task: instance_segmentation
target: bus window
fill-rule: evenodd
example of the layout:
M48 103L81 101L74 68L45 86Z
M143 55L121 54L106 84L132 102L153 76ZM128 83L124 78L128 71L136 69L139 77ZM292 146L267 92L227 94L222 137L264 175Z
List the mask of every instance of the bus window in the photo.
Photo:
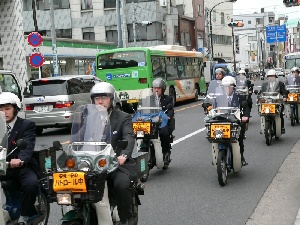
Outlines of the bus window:
M192 63L193 58L192 60L192 58L188 58L186 59L185 68L185 74L186 78L190 78L194 77L194 71Z
M185 77L184 72L184 68L185 62L184 58L175 57L177 58L175 58L175 62L177 69L177 77L179 78L183 78Z
M300 68L300 59L296 59L295 62L296 60L295 65L296 67Z
M173 57L166 57L166 67L167 79L169 80L173 79L177 79L178 77L177 71L177 67L175 63L175 58Z

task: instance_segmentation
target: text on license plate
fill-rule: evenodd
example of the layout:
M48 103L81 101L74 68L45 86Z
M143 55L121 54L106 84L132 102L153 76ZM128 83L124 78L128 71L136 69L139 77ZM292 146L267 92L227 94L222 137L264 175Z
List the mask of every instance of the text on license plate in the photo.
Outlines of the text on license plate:
M146 133L150 134L151 126L151 122L133 122L133 130L135 134L138 131L144 131Z
M34 109L35 111L40 112L47 112L51 111L50 106L48 105L43 105L41 106L35 106Z
M87 192L85 178L85 173L83 172L65 172L63 173L54 173L53 176L53 189L55 192L62 191L82 192Z
M214 133L216 129L221 129L223 132L223 137L225 138L229 138L231 137L231 133L230 124L212 124L211 127L211 137L214 138Z
M261 112L264 113L269 113L274 114L276 112L275 107L276 109L275 104L262 104Z
M298 101L298 94L296 93L289 93L288 96L288 101L296 101L294 102Z

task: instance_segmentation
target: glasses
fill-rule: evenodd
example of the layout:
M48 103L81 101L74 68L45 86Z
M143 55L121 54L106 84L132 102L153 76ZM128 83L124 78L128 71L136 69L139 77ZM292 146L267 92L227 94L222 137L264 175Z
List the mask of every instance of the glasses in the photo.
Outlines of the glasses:
M105 100L109 99L109 96L98 96L93 98L95 99L93 100Z

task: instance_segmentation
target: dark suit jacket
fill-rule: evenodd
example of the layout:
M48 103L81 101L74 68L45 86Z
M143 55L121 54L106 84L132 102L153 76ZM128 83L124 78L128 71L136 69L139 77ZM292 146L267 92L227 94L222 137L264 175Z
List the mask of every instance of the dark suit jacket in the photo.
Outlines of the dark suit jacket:
M243 106L242 108L244 99L239 97L237 93L235 91L232 97L231 102L232 103L228 104L228 107L239 107L241 111L241 117L243 116L250 117L250 110L248 104L244 104L244 108ZM227 99L227 96L222 96L221 98L225 98L224 97ZM224 101L224 99L221 100Z
M10 153L16 146L16 144L17 140L22 139L27 143L27 145L26 149L14 151L8 158L7 161L9 161L14 158L17 158L23 161L24 161L25 166L31 167L31 168L36 170L38 167L36 159L33 156L36 138L36 127L35 123L30 120L24 119L17 117L17 119L12 130L10 135L8 138L8 153Z
M163 111L166 111L168 106L170 106L170 107L167 112L166 114L167 114L169 118L173 118L174 116L173 102L173 98L171 96L167 95L162 95L160 99L160 103Z
M277 92L281 94L281 95L285 97L286 95L285 86L283 82L279 81L277 81L276 84L275 88L275 92ZM262 84L261 91L258 93L260 94L264 92L268 92L269 90L269 82L265 82Z

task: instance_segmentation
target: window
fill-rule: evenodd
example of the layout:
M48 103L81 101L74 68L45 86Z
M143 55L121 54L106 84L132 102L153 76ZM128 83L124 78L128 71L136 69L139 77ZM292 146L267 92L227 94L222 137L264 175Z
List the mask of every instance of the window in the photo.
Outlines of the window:
M203 16L203 9L202 5L198 5L198 16L201 17Z
M225 24L225 21L224 12L221 12L221 24Z
M263 24L263 22L262 18L256 18L256 24Z
M94 29L93 27L89 27L87 28L82 28L83 36L83 40L90 40L95 41L95 36Z
M179 43L178 36L178 26L174 26L174 41L175 43Z
M110 31L106 31L106 38L107 42L114 42L116 45L118 42L118 34L117 30L108 30Z
M116 8L116 0L104 0L104 8Z
M176 79L178 78L177 71L177 67L175 63L175 57L166 57L166 71L167 75L166 79L168 80L172 79Z
M249 19L248 24L251 24L251 20L250 21Z
M248 42L250 42L257 41L257 37L255 36L248 36Z
M160 78L165 79L165 64L164 57L152 56L151 59L152 64L152 68L153 76L156 78Z
M269 17L269 22L270 24L274 23L274 17Z
M186 46L191 46L191 42L190 33L188 32L185 33L186 42Z
M81 9L84 10L88 10L93 9L93 4L92 0L81 0Z
M213 22L216 22L216 10L213 10L212 14L213 12Z
M98 60L98 69L105 69L124 68L133 67L146 66L146 63L145 52L141 51L129 51L127 52L121 52L105 54L99 55Z
M53 0L53 8L56 9L66 9L70 8L69 0ZM49 1L47 0L41 0L37 1L37 9L40 10L50 10L50 8Z

